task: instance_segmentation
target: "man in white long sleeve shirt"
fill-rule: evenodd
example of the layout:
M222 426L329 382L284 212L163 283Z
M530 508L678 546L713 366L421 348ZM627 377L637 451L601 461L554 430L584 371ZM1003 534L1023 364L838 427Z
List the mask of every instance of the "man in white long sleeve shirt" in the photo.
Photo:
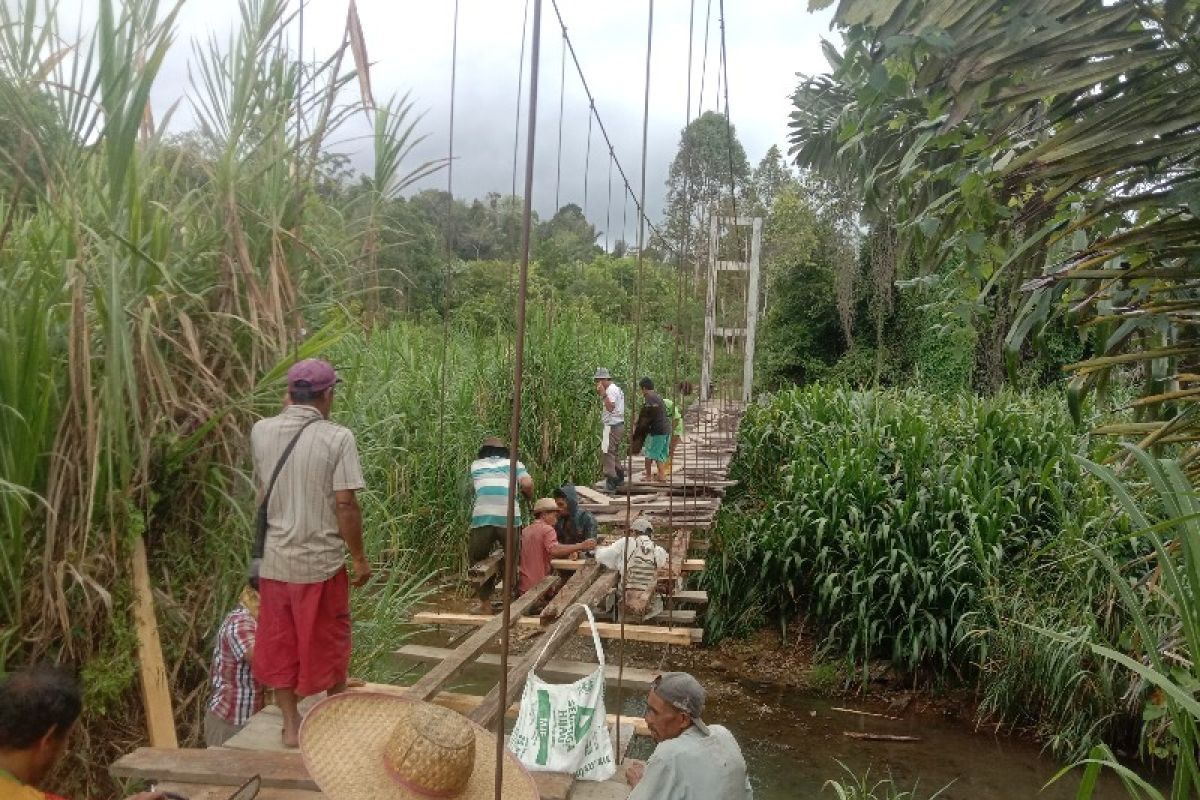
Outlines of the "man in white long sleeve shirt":
M621 575L617 595L627 622L639 622L651 619L663 611L663 601L656 591L658 569L666 565L668 561L667 551L652 540L652 525L645 517L635 520L625 536L608 545L596 549L595 558L600 565L617 571Z
M707 726L701 718L705 702L705 691L692 675L680 671L661 674L653 683L649 694L645 720L658 746L647 762L631 762L627 768L627 781L633 789L628 800L753 800L753 793L747 775L745 760L735 739L727 729L718 725Z

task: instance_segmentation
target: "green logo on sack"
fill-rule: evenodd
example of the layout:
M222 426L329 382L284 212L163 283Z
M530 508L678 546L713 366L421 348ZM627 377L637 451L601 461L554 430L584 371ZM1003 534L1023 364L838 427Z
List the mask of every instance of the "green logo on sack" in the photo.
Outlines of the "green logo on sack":
M545 690L537 690L537 718L536 722L538 742L538 750L536 758L536 763L543 766L547 765L549 750L549 732L551 711L549 693Z
M575 720L574 740L576 744L590 732L595 713L595 708L579 707Z

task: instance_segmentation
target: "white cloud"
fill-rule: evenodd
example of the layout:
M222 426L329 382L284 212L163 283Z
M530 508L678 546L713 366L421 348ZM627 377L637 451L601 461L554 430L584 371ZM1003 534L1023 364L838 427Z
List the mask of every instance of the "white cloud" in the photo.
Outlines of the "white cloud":
M465 198L491 191L508 192L511 186L514 116L524 0L460 0L455 193ZM753 164L771 144L784 144L795 73L826 70L818 41L828 34L830 13L808 14L803 0L726 0L729 101L733 122ZM420 161L446 154L453 1L358 0L377 99L408 92L426 115L421 130L429 137L414 156ZM636 190L640 166L647 7L645 0L558 0L570 35L620 160ZM688 16L691 0L658 0L655 10L647 168L647 205L652 219L661 215L667 171L684 124L687 83ZM551 2L544 2L534 204L541 215L553 214L557 149L561 38ZM188 0L178 18L178 41L163 68L153 100L159 114L187 92L187 62L192 56L190 41L216 35L223 44L238 19L238 0ZM561 201L582 204L588 104L568 55L563 125ZM310 0L305 10L305 51L324 57L341 42L347 5L345 0ZM608 159L598 131L594 129L587 213L602 228L606 207ZM712 0L703 108L715 106L719 47L718 0ZM692 114L699 102L704 23L709 0L695 0ZM370 155L359 141L343 145L361 169L369 164ZM191 113L185 101L176 113L175 128L190 125ZM620 190L614 181L614 237L621 217ZM522 117L520 154L523 160L526 121ZM444 172L425 183L445 186ZM367 132L365 120L349 137ZM630 214L629 239L636 235Z

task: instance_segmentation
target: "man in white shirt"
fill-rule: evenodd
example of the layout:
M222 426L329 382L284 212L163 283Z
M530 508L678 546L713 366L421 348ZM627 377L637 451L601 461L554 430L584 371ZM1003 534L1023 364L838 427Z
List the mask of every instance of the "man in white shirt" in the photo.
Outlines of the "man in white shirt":
M595 549L595 560L603 566L618 571L621 577L617 595L619 601L607 610L624 611L626 621L639 622L651 619L663 611L663 602L656 590L658 569L668 563L668 555L664 548L656 544L651 537L652 527L647 518L637 518L625 536L611 544Z
M594 375L596 389L602 400L601 418L602 424L601 452L607 490L613 491L624 482L625 473L620 464L620 454L619 450L624 438L624 426L625 400L623 390L612 381L609 371L604 368L599 368Z
M657 745L648 762L629 761L626 773L627 782L633 789L628 800L754 800L744 758L731 732L723 726L706 724L701 720L706 698L705 691L694 677L687 673L667 671L654 680L647 701L646 722Z

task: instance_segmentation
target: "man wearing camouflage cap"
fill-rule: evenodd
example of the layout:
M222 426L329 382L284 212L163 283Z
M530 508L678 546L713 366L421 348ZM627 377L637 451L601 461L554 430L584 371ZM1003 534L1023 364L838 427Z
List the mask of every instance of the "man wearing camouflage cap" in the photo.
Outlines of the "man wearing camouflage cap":
M648 697L645 721L658 745L646 763L631 761L626 770L627 781L633 789L628 800L753 800L753 795L747 775L745 761L736 740L724 726L706 724L702 721L706 692L692 675L681 672L666 672L654 680Z

